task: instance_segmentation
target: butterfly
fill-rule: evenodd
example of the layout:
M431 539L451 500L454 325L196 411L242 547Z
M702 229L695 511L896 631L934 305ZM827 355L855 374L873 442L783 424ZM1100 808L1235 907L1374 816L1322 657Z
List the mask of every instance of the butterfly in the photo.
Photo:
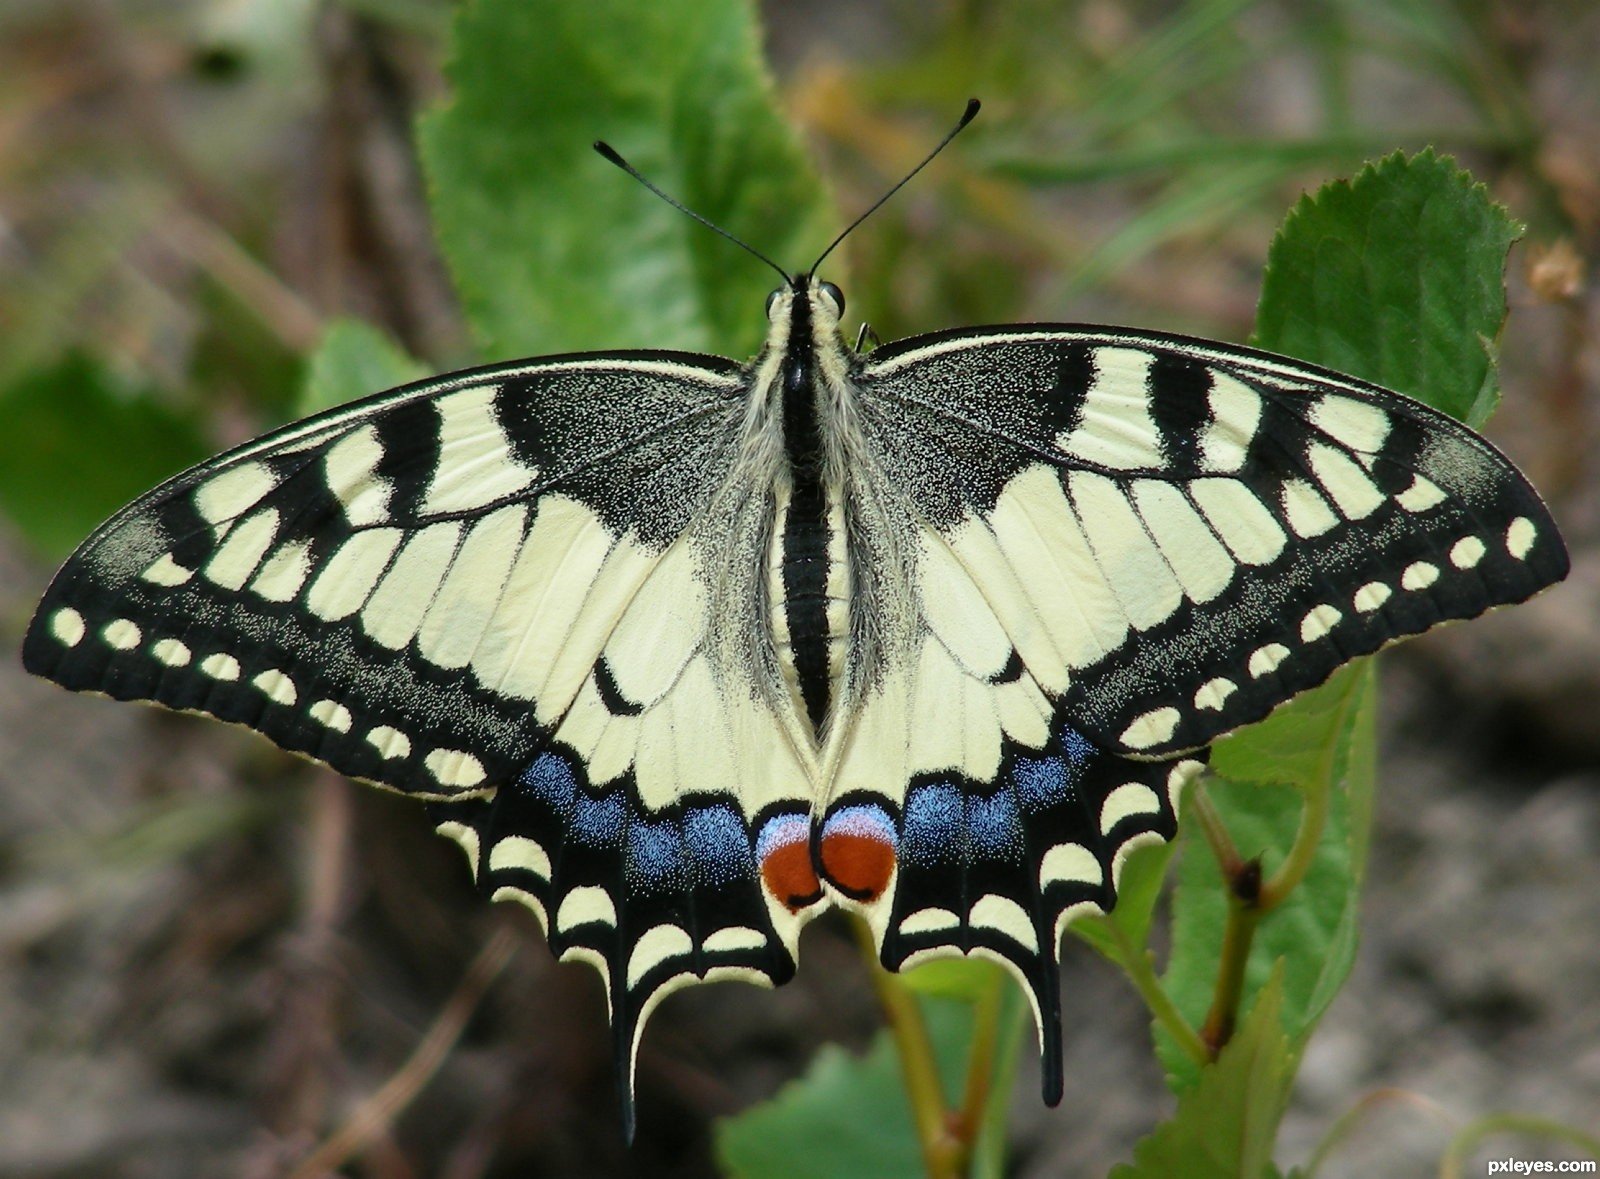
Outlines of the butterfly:
M860 351L840 336L845 296L812 267L771 292L766 344L750 363L661 350L566 355L468 370L389 391L287 426L177 476L113 516L64 564L25 636L25 666L69 688L212 714L352 776L426 800L438 830L462 845L485 894L531 908L559 958L591 962L605 983L627 1093L644 1022L663 997L688 983L733 978L774 986L793 976L801 927L834 905L863 916L889 970L952 954L994 958L1022 982L1039 1025L1046 1101L1062 1095L1058 945L1071 921L1111 910L1128 853L1174 835L1181 790L1203 770L1208 745L1393 640L1527 598L1568 571L1560 533L1533 488L1486 440L1436 410L1362 380L1247 348L1128 328L1032 324L940 331Z

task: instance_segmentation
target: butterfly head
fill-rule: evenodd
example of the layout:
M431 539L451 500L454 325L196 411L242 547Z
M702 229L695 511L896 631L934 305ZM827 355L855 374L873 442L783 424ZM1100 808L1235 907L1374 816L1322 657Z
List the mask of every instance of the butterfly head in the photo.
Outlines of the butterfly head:
M826 330L835 329L843 315L846 303L842 290L835 283L817 279L805 272L792 277L786 284L775 289L768 295L766 302L766 315L770 322L788 321L796 309L797 301L803 301L808 312L808 320Z

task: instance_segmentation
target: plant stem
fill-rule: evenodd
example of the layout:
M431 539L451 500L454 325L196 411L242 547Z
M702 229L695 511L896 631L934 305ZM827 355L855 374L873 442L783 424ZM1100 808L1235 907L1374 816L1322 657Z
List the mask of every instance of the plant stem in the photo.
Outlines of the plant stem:
M1553 1139L1566 1142L1600 1159L1600 1138L1552 1119L1531 1115L1507 1113L1487 1116L1470 1124L1455 1135L1441 1160L1439 1171L1440 1179L1460 1179L1463 1164L1474 1147L1490 1135L1512 1133Z
M922 1013L915 996L879 964L874 938L863 920L853 919L852 924L897 1048L908 1099L929 1179L959 1179L965 1164L968 1146L951 1131L951 1117L943 1095L935 1055Z
M955 1130L969 1151L977 1136L992 1089L1000 1012L1007 979L1000 969L992 969L989 981L974 1003L974 1016L963 1096Z
M1201 826L1202 833L1216 858L1225 878L1231 880L1243 870L1244 863L1220 815L1205 789L1205 778L1196 779L1188 788L1185 800L1186 808L1194 813Z
M1235 1028L1253 937L1262 913L1259 903L1260 867L1258 859L1246 863L1240 873L1228 879L1228 914L1212 1003L1200 1031L1209 1058L1213 1059L1228 1042Z
M1313 863L1328 817L1332 792L1338 787L1335 781L1335 761L1342 742L1336 739L1326 743L1319 758L1316 779L1311 789L1305 793L1300 822L1293 845L1284 861L1259 890L1259 907L1264 913L1276 907L1301 883ZM1360 694L1358 676L1352 676L1340 702L1332 731L1337 735L1344 733L1350 710Z
M1193 1027L1177 1008L1156 974L1151 952L1134 945L1127 932L1113 920L1107 920L1105 924L1116 941L1120 966L1141 997L1154 1020L1164 1028L1182 1050L1198 1064L1206 1064L1212 1057L1211 1052Z

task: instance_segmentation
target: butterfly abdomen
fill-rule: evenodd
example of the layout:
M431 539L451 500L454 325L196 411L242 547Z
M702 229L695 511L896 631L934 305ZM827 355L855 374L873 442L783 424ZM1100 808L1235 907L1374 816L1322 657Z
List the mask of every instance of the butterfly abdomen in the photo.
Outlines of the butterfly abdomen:
M810 722L814 733L822 734L846 655L848 612L843 513L817 480L803 480L786 496L780 497L769 570L773 603L773 637L778 660L793 695Z

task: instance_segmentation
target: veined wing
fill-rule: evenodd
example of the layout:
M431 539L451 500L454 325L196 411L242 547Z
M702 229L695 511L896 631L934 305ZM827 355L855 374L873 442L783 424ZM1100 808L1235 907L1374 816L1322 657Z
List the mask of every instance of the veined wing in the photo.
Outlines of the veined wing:
M1026 326L956 332L901 341L871 353L861 377L865 427L889 475L919 508L950 557L968 572L1024 664L1076 728L1103 750L1154 759L1203 746L1317 684L1348 660L1439 624L1524 599L1564 576L1569 563L1556 526L1532 487L1488 442L1445 415L1384 389L1282 357L1173 336L1089 327Z
M1450 419L1389 392L1274 356L1164 336L1086 328L1023 327L959 332L904 341L871 352L858 375L862 425L881 480L915 518L916 648L863 696L858 719L833 746L818 852L825 879L868 916L888 967L950 953L994 956L1025 981L1039 1018L1047 1101L1061 1094L1057 953L1061 932L1080 914L1110 910L1126 853L1139 843L1173 836L1180 789L1200 771L1204 745L1325 679L1339 665L1399 637L1529 596L1565 573L1566 557L1553 521L1520 475L1486 443Z
M708 614L696 521L733 466L747 378L733 362L674 353L570 357L472 371L414 385L305 420L180 475L111 518L65 565L48 591L25 641L25 666L70 688L201 712L251 727L342 772L434 801L442 831L463 843L486 890L535 909L557 954L592 961L606 978L622 1064L628 1072L644 1015L673 986L726 973L773 983L789 977L802 911L819 893L806 852L810 807L809 773L779 725L743 684L722 683L705 650Z

